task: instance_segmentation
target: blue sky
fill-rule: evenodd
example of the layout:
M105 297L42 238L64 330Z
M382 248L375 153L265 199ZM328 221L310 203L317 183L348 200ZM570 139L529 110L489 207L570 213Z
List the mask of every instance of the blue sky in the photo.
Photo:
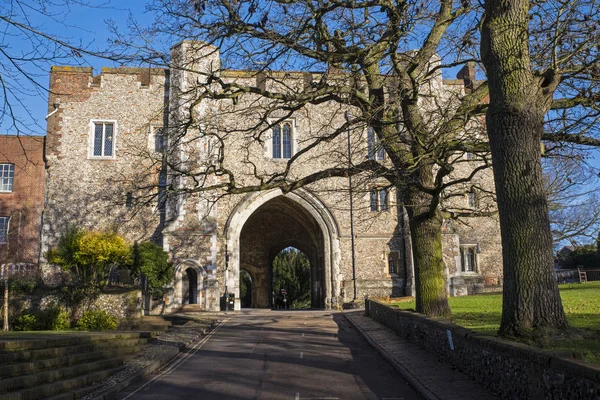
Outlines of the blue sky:
M110 33L107 27L107 20L113 20L125 30L129 13L135 14L135 18L145 23L152 22L152 16L144 13L146 0L119 1L115 0L91 0L89 7L84 6L70 5L69 9L58 7L50 10L54 13L52 18L39 13L34 9L28 9L12 18L23 23L26 15L28 24L47 34L75 45L82 43L91 50L101 50L107 47ZM28 63L17 63L18 68L23 68L33 75L36 85L23 78L14 79L17 74L3 73L4 79L12 79L18 86L28 92L19 94L19 102L12 98L11 105L20 123L18 128L12 124L12 118L3 118L0 124L0 132L7 134L21 133L26 134L45 134L46 127L45 118L47 111L47 90L49 82L49 72L51 65L82 65L94 67L96 73L104 66L113 66L110 61L91 57L71 57L49 62L39 62L35 67ZM3 46L11 55L18 57L31 51L31 43L6 31L0 33ZM9 12L3 8L3 14Z
M91 0L92 5L96 3L99 7L71 6L68 12L64 9L52 9L56 14L54 20L30 10L26 11L26 16L28 23L53 36L68 41L73 44L84 43L92 50L97 49L101 50L107 47L110 34L107 21L112 20L119 26L121 31L126 31L128 19L130 14L143 25L150 24L153 20L153 16L145 12L146 0L132 0L128 1L108 0ZM21 132L25 134L45 134L46 126L45 117L48 111L47 100L47 91L43 89L48 87L49 71L52 64L65 65L81 65L92 66L97 74L102 66L114 66L109 60L87 57L66 57L55 62L45 63L40 63L37 67L32 69L26 63L18 67L28 68L35 78L40 87L27 95L23 94L20 98L21 104L14 102L15 113L21 122ZM17 55L32 49L27 41L16 40L5 31L0 30L0 44L3 44L6 50ZM16 127L10 123L11 118L4 118L0 123L0 132L12 134L18 133ZM596 150L591 154L590 163L600 170L600 151ZM31 83L22 79L17 83L26 89ZM3 73L4 79L11 79L10 74ZM590 184L596 186L598 182L590 182ZM25 16L21 15L20 21L24 20ZM447 72L448 76L453 78L452 74ZM8 11L3 9L3 14Z

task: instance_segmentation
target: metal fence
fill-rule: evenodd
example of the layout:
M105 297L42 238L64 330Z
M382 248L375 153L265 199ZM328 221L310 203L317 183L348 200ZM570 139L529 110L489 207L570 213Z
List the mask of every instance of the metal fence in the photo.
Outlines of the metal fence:
M567 283L580 282L579 269L565 269L563 270L555 270L555 277L558 283ZM581 271L586 273L587 277L587 281L600 281L600 269L586 269L588 270L581 269Z

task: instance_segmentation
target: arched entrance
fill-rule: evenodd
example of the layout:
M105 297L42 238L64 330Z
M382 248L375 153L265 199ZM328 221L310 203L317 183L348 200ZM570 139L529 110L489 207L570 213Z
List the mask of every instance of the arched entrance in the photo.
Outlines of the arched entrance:
M240 264L252 275L252 306L258 308L268 308L273 306L272 269L271 265L274 258L280 251L288 247L294 247L302 251L309 258L311 266L311 306L318 308L330 308L336 303L339 295L339 267L340 255L337 225L326 207L313 195L303 190L283 195L277 190L250 195L240 202L230 217L226 228L227 248L230 259L227 280L228 292L236 294L236 310L241 307L239 287Z
M191 304L197 304L202 307L206 307L207 273L203 267L193 260L186 260L175 267L175 273L173 297L173 306L175 309L184 305Z

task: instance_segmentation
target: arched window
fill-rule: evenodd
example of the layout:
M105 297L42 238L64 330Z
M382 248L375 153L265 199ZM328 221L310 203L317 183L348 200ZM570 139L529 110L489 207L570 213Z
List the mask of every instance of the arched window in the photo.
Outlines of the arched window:
M275 159L288 159L292 157L292 149L293 145L292 128L291 124L288 122L283 122L285 123L280 123L273 126L272 143L272 157Z
M476 249L476 245L465 245L460 247L461 257L461 266L462 272L476 272L477 270Z

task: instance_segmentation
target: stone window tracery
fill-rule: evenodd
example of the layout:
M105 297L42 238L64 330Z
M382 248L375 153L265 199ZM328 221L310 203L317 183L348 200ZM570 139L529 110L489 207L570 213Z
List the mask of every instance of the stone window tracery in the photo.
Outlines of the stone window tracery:
M477 262L476 249L476 245L468 245L464 246L461 246L460 250L461 256L461 272L477 272Z
M370 190L370 211L388 211L389 207L388 194L388 189L384 188L375 188Z
M275 159L288 159L292 157L292 128L290 122L282 122L274 125L272 131L272 157Z

